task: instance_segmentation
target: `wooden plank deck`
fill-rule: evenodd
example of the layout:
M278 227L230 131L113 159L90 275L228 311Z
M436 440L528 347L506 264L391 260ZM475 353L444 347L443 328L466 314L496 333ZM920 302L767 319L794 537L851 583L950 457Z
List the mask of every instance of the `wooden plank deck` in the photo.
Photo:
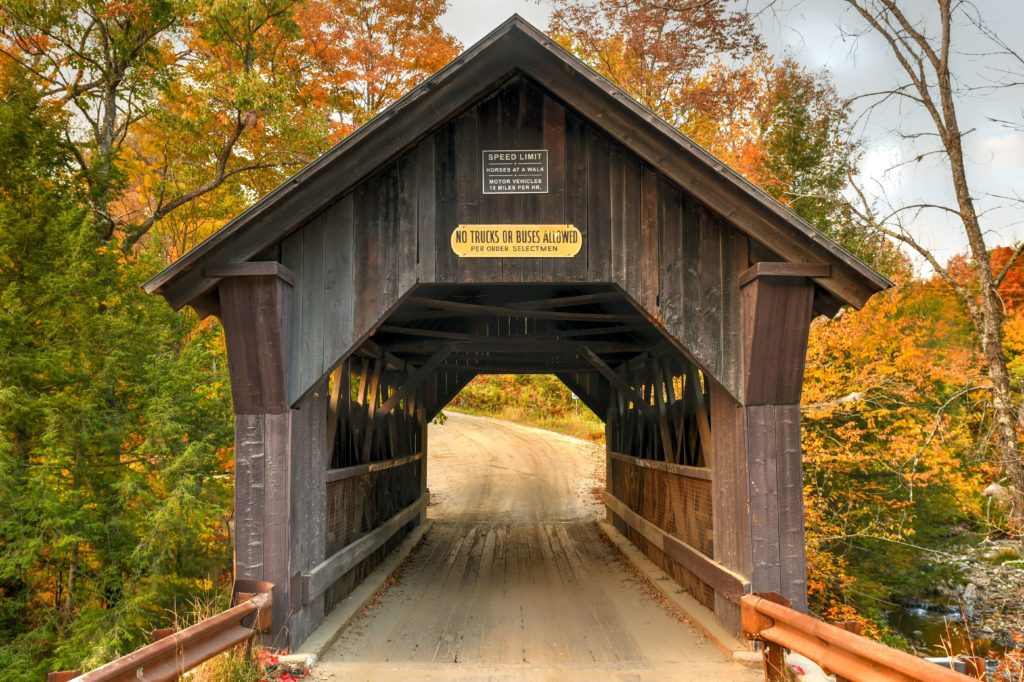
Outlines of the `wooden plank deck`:
M682 620L605 540L595 524L595 504L581 496L588 476L603 466L603 457L581 442L506 423L452 414L444 427L431 427L431 491L440 502L429 509L435 524L378 601L346 631L313 672L316 680L399 679L522 679L759 680L758 671L735 664Z

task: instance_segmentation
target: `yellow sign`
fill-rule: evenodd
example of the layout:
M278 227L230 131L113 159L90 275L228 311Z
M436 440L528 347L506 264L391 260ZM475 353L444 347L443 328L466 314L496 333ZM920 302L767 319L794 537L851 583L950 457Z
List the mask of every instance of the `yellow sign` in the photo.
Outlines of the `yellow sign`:
M582 234L574 225L460 225L452 232L451 247L458 256L469 258L567 258L575 256L582 247Z

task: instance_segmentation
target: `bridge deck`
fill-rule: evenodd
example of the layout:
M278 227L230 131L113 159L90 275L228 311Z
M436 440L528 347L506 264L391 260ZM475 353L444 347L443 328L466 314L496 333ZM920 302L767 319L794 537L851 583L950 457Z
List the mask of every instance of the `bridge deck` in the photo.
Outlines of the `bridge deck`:
M429 481L437 503L429 510L436 523L375 606L364 613L330 650L316 670L317 679L408 679L432 676L448 679L491 679L495 677L562 679L607 676L634 679L759 680L757 671L734 664L678 617L607 543L593 522L599 508L593 493L603 467L603 453L587 444L514 425L454 414L445 426L431 427Z

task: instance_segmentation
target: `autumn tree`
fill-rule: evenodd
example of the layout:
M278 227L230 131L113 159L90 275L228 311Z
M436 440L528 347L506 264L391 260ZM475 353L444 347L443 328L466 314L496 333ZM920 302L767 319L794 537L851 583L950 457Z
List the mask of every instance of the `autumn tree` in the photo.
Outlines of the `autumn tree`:
M379 0L367 1L307 0L297 11L308 53L312 60L312 73L306 74L320 91L333 125L332 138L336 140L367 121L414 86L444 66L458 54L461 45L438 25L438 21L448 8L448 0Z
M150 233L154 225L181 208L202 199L214 215L185 221L185 231L203 236L366 119L453 57L459 44L438 27L437 20L447 7L447 1L353 0L236 0L193 2L182 0L137 0L115 3L81 0L44 5L15 0L0 9L0 48L4 57L32 73L47 99L71 111L65 132L90 191L91 202L102 236L130 249ZM182 241L180 230L169 253L172 258L196 239ZM209 195L225 188L234 200Z
M750 57L763 46L750 15L743 11L730 11L724 0L694 3L689 0L644 1L622 0L549 0L553 8L549 29L564 46L618 85L634 98L677 127L683 127L704 108L697 100L708 95L695 90L693 86L714 64L715 59L741 61Z
M723 2L592 0L550 0L554 7L550 29L563 45L703 147L880 271L891 274L903 267L903 260L884 237L865 231L850 220L843 192L859 158L860 147L852 135L849 104L838 95L826 71L811 72L789 57L777 58L768 53L755 29L753 15Z
M991 45L981 57L990 60L1005 58L1012 64L1019 58L986 23L974 4L940 0L925 11L896 0L843 0L863 24L865 33L883 41L902 81L870 95L880 103L896 100L923 111L931 125L929 130L903 131L904 137L935 141L935 146L916 152L917 161L935 156L942 158L954 199L953 205L923 202L883 209L860 189L853 210L865 229L871 229L898 241L920 256L958 297L968 311L984 361L992 407L995 460L1010 488L1011 517L1024 528L1024 463L1018 441L1019 416L1009 375L1003 340L1006 311L999 290L1024 251L1024 243L1017 247L998 270L993 267L987 228L978 212L977 189L969 183L963 141L965 134L957 109L969 87L956 72L955 39L972 27ZM967 243L972 266L969 281L961 281L909 227L911 220L931 211L953 216Z

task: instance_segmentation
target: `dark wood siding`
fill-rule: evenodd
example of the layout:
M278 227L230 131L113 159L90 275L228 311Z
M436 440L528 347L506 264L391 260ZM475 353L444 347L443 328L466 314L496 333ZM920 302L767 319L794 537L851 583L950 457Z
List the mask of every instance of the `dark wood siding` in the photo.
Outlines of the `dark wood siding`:
M521 77L445 123L282 242L281 261L296 274L290 392L293 403L340 360L356 340L369 333L416 283L487 282L500 283L589 281L616 283L734 396L739 396L740 350L737 338L740 300L735 279L748 263L748 240L626 148L614 142L565 104ZM582 250L573 259L460 259L450 249L450 233L460 223L513 224L574 223L585 237ZM549 151L549 193L507 196L484 195L481 190L481 150L542 147Z

